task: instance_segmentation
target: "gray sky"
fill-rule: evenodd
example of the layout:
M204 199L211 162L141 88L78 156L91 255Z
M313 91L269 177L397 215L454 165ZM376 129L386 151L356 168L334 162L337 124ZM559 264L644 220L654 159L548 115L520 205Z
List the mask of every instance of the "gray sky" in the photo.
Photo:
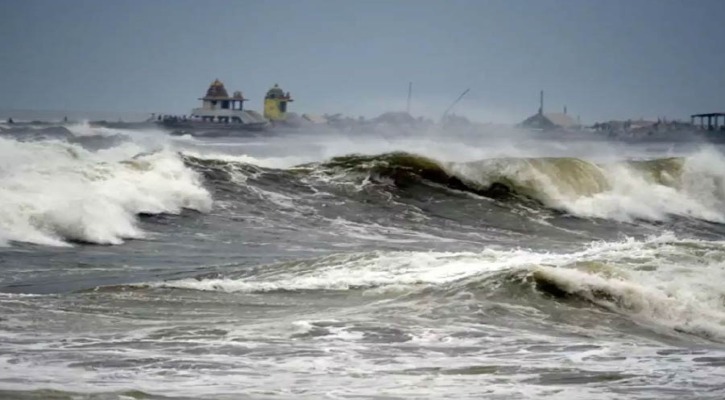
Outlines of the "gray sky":
M0 4L0 108L162 112L187 113L215 77L223 81L229 91L240 90L251 100L246 106L260 111L264 92L276 82L296 98L292 111L373 116L386 110L404 110L409 80L414 83L413 114L437 117L466 87L472 90L454 111L478 121L517 122L538 110L538 90L546 90L546 111L561 111L566 104L570 113L588 122L613 118L685 117L694 112L725 111L725 0L501 0L290 1L154 0L101 1L93 0L3 0Z

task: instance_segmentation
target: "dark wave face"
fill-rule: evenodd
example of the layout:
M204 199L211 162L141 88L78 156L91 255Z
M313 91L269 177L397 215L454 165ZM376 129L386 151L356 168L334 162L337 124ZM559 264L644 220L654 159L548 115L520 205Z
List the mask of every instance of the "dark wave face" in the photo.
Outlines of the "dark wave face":
M662 144L615 148L602 157L611 143L516 137L524 151L493 137L460 142L426 137L316 135L214 140L167 136L162 132L76 125L29 125L0 131L0 397L25 399L68 398L103 399L344 398L699 398L723 398L725 347L725 229L725 158L718 147L697 145L680 151Z

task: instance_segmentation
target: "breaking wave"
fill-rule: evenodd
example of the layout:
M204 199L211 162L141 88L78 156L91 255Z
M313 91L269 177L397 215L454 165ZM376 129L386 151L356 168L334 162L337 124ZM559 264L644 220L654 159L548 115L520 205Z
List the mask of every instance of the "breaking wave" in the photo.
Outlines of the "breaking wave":
M203 275L198 277L136 285L135 289L154 287L237 293L254 293L364 290L373 293L436 296L432 304L439 306L447 301L460 301L461 296L449 296L450 293L477 292L487 296L499 295L512 285L518 288L509 295L509 301L520 302L523 298L521 290L529 292L529 307L547 307L541 300L588 303L631 318L637 322L720 341L725 340L725 292L720 284L725 277L725 243L678 239L672 234L667 234L642 240L629 239L618 242L594 243L582 250L571 253L554 253L530 251L525 249L507 250L485 249L479 252L384 252L339 254L313 259L263 266L245 270L240 276ZM676 273L686 267L701 270L696 274Z
M371 182L390 182L402 189L414 184L429 183L499 199L515 197L535 200L547 207L564 211L580 217L592 217L628 221L639 219L663 220L672 215L696 218L720 223L725 222L725 156L714 150L704 150L691 156L638 161L628 161L599 164L576 158L503 158L464 163L443 162L433 159L406 153L391 153L373 156L354 155L334 158L324 164L303 166L331 176L347 172L346 178L353 176Z
M21 142L0 137L0 242L13 241L62 246L74 241L104 244L117 244L128 238L142 238L144 234L137 225L137 214L179 213L184 208L207 212L211 206L211 196L203 187L198 174L187 167L176 153L164 150L148 153L135 144L129 142L107 149L91 151L77 144L55 140Z
M467 192L497 200L501 204L521 204L561 211L582 218L599 218L630 222L638 220L662 221L674 216L725 223L725 156L709 148L686 157L679 157L599 163L577 158L498 158L469 162L451 162L403 152L335 157L325 162L303 164L292 168L276 169L271 166L287 163L276 159L261 159L248 156L205 156L185 151L178 153L167 148L159 136L148 132L128 132L78 125L56 128L64 130L41 140L24 140L10 135L0 138L0 207L0 242L19 241L63 246L70 241L110 244L121 243L124 239L144 237L136 221L138 214L177 213L186 208L202 211L210 210L213 195L219 187L261 185L251 177L264 176L265 190L279 191L293 197L295 191L332 192L337 196L346 196L353 192L328 190L324 185L351 185L356 189L370 187L389 192L417 189ZM226 200L239 201L239 191L229 190ZM370 196L361 200L373 202L390 197L387 192L384 196ZM118 139L119 131L128 139ZM501 208L491 212L506 212Z

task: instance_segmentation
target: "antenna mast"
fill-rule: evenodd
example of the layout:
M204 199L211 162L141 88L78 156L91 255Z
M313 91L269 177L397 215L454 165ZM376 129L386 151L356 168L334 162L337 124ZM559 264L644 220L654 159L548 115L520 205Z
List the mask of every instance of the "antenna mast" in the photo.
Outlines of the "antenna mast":
M542 89L540 92L540 104L539 113L540 115L543 114L544 104L544 92Z

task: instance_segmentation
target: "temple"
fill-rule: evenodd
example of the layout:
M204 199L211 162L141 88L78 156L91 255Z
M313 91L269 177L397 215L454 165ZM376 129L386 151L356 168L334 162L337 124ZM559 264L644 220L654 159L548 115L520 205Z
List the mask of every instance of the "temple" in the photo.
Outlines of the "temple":
M293 101L289 92L285 93L276 83L266 94L264 102L264 117L273 122L285 121L287 117L287 103Z
M202 100L202 107L193 109L192 112L192 118L201 120L207 122L221 122L225 123L234 122L242 122L238 112L243 111L243 104L246 100L240 91L235 91L231 97L229 95L223 83L216 78L211 84L208 89L205 96L198 100Z
M252 110L244 110L245 99L240 91L235 91L231 97L221 81L215 79L208 88L204 97L200 98L202 105L191 110L189 117L185 115L179 116L169 115L159 116L156 122L167 128L180 132L193 132L243 130L264 130L270 123L260 114Z

